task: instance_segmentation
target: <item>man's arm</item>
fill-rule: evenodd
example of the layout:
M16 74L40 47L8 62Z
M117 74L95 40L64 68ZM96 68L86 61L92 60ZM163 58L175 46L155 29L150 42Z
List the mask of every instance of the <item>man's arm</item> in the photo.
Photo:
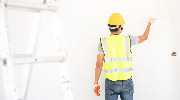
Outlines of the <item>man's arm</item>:
M147 40L149 34L151 23L149 21L146 29L143 35L139 36L138 37L139 40L138 43L139 44L145 41L146 40Z
M154 22L156 19L157 18L149 18L147 27L143 35L137 37L139 38L138 44L142 43L143 41L147 40L149 34L150 28L150 27Z
M102 69L103 64L104 54L98 54L97 57L97 59L95 71L95 79L94 84L98 84L98 82Z

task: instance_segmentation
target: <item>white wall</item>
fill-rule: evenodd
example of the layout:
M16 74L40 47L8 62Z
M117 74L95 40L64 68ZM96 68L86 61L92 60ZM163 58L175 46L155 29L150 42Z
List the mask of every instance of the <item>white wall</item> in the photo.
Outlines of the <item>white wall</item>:
M124 26L123 35L132 35L136 36L144 34L147 24L148 17L157 17L155 24L151 28L150 34L148 40L141 44L132 47L133 55L133 65L134 69L133 78L135 89L134 100L178 100L180 97L179 93L180 87L180 79L178 78L180 70L178 61L179 57L180 46L178 44L180 40L178 39L180 31L178 28L180 27L180 12L178 12L180 1L174 0L174 4L171 0L164 0L164 5L170 17L165 18L159 5L157 4L161 1L143 0L113 0L109 1L101 0L91 0L87 1L83 0L60 0L60 7L63 29L68 41L69 59L71 63L71 70L76 100L105 100L104 89L104 81L103 70L99 82L102 90L100 98L96 96L93 91L94 87L93 86L95 74L95 69L97 53L97 47L100 37L105 37L110 35L107 25L107 21L112 13L119 12L123 16L126 23ZM60 80L60 74L59 69L56 63L51 63L49 64L38 64L34 66L28 96L28 100L62 100L62 94ZM33 13L25 13L14 11L8 11L8 16L11 30L13 46L13 53L25 53L27 46L27 40L29 35L31 23L33 17ZM55 45L51 45L56 42L54 42L52 31L52 24L50 21L50 17L47 13L43 13L43 20L44 20L40 29L41 30L40 35L42 36L39 41L37 53L37 56L46 56L55 55ZM22 71L22 66L15 66L15 74L16 84L20 83ZM3 89L1 84L0 87L0 100L4 100ZM175 51L178 55L172 58L171 53ZM2 74L0 74L0 84L2 83ZM173 17L173 23L171 22ZM0 68L0 73L2 72Z

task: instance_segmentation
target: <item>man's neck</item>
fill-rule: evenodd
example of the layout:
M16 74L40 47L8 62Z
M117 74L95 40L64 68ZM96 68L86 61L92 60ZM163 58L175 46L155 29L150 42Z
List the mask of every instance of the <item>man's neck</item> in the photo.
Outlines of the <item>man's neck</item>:
M121 33L115 32L111 32L111 35L119 35Z

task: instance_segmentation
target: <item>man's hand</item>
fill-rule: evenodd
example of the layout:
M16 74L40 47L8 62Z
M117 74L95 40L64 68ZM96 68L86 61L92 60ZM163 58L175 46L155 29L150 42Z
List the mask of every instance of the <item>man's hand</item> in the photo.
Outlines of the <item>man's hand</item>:
M156 18L149 18L148 22L152 25L153 23L154 25L154 20L155 22Z
M94 87L94 91L97 96L100 96L99 92L101 92L99 84L95 84Z

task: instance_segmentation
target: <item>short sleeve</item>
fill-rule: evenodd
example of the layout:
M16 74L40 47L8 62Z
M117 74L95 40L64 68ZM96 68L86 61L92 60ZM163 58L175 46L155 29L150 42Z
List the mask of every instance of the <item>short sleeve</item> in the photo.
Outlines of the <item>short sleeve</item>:
M131 35L129 36L131 41L131 47L133 45L137 45L139 40L137 36L133 36Z
M104 54L101 44L101 42L99 42L98 47L98 54Z

